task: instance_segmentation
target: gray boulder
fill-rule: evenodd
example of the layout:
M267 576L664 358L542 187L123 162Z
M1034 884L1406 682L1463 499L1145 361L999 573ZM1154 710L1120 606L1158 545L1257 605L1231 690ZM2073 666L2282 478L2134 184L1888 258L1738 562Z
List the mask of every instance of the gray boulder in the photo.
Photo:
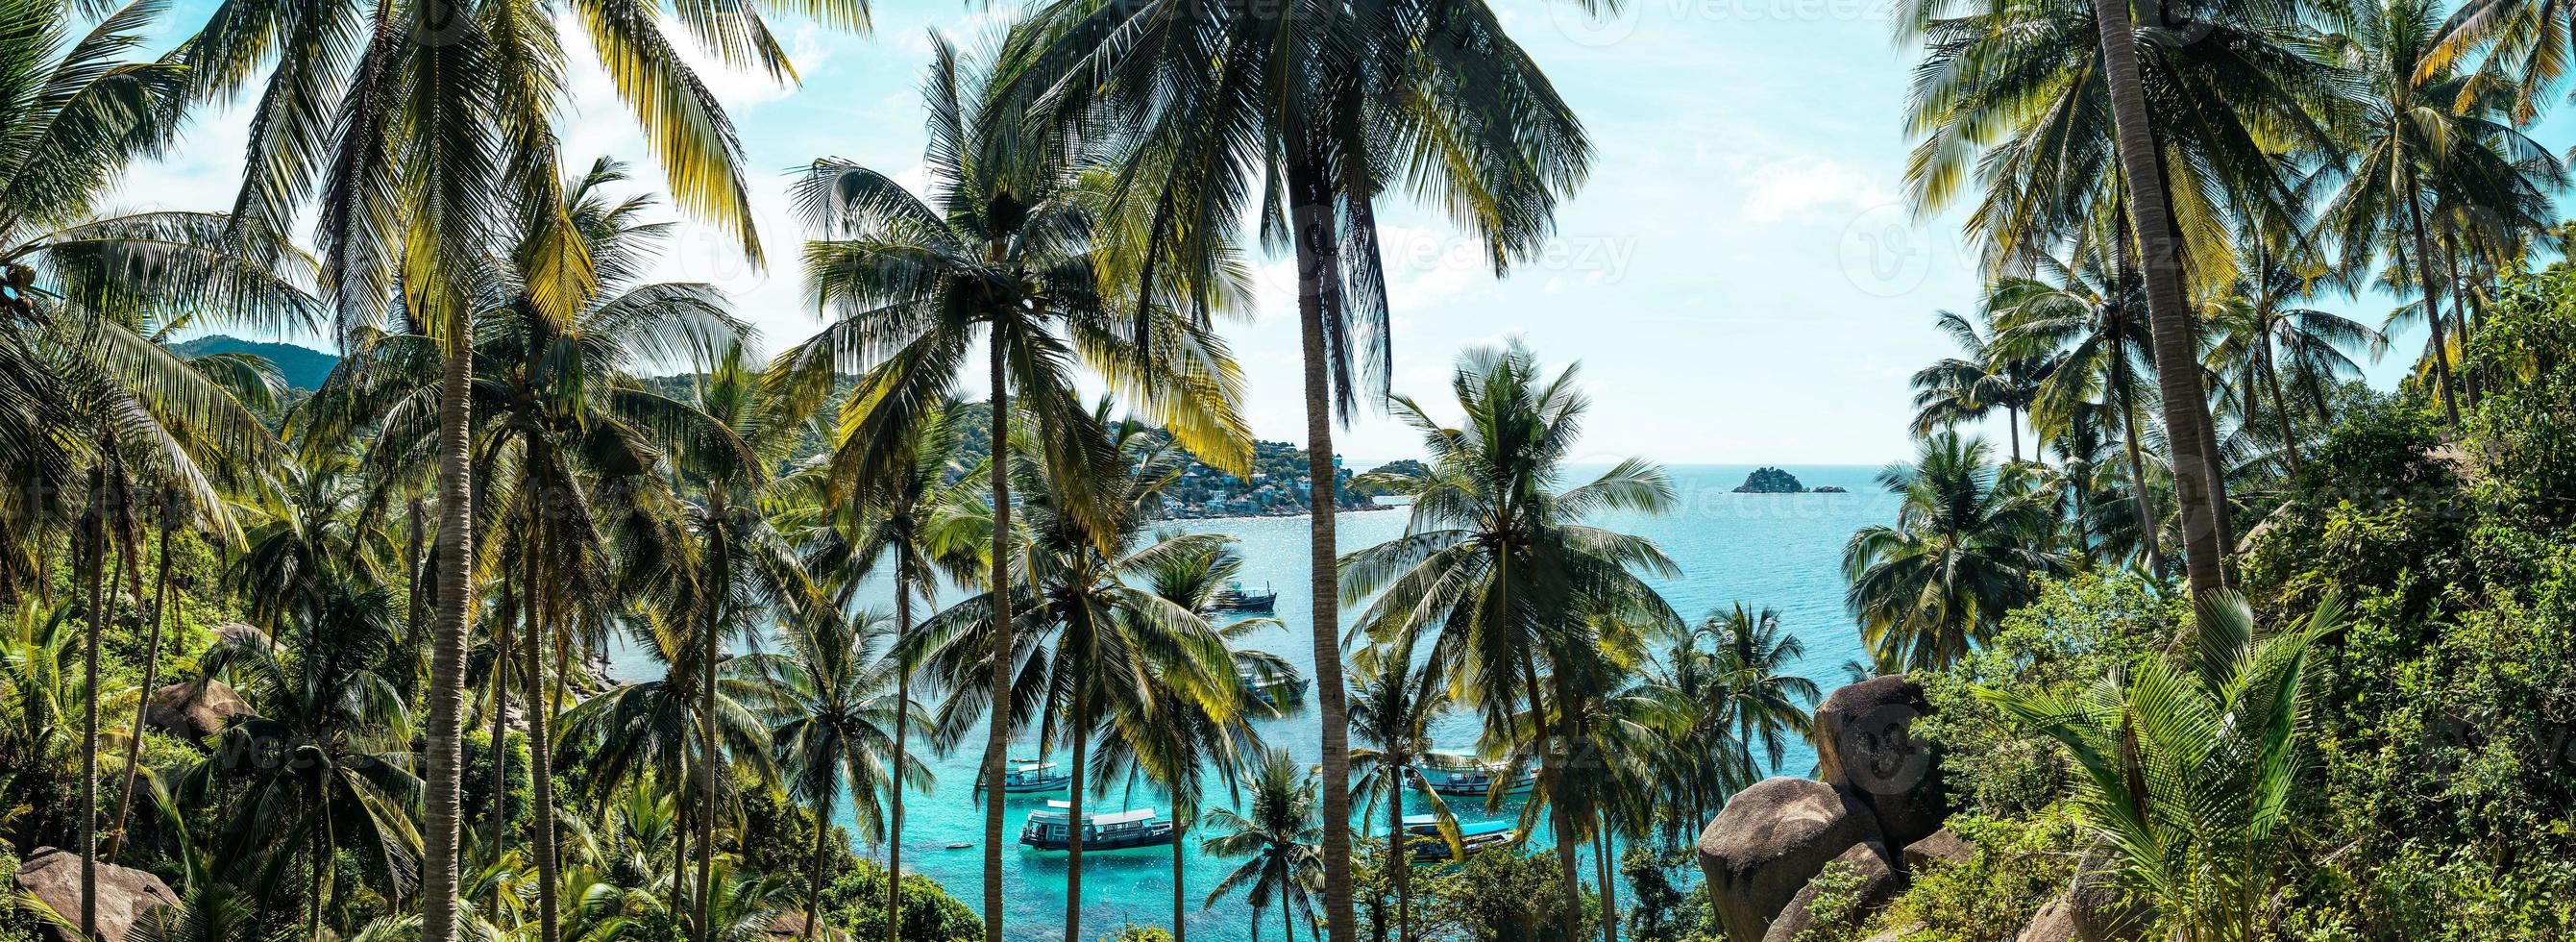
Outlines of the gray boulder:
M145 721L148 726L178 738L200 743L219 733L231 718L250 713L250 707L233 689L221 681L208 680L201 683L187 682L168 685L155 690L145 710Z
M1965 865L1973 860L1975 849L1973 845L1945 827L1922 839L1904 847L1901 861L1908 875L1916 873L1928 865Z
M1920 687L1900 673L1836 688L1816 709L1812 721L1818 752L1817 778L1854 794L1871 812L1891 847L1904 847L1929 836L1941 827L1946 817L1946 801L1936 759L1929 743L1911 736L1912 722L1931 710Z
M178 897L163 881L148 872L102 863L97 866L97 914L98 942L124 942L139 921L161 907L178 905ZM41 848L23 860L14 881L17 888L53 910L76 928L81 914L81 861L77 853L49 847ZM76 932L48 924L42 931L57 942L80 942Z
M1855 844L1828 864L1828 869L1838 866L1856 872L1861 878L1854 903L1858 911L1849 915L1863 917L1884 907L1904 889L1905 879L1891 866L1885 847L1876 843ZM1799 936L1815 926L1819 915L1813 911L1823 881L1813 880L1800 889L1771 923L1762 942L1797 942Z
M1878 827L1868 810L1847 794L1821 781L1775 776L1738 792L1698 838L1697 853L1719 921L1732 942L1760 942L1771 921L1821 869L1857 844L1882 842Z
M2152 910L2128 901L2104 868L2101 851L2088 854L2079 864L2071 887L2044 905L2018 938L2017 942L2145 942L2152 927Z

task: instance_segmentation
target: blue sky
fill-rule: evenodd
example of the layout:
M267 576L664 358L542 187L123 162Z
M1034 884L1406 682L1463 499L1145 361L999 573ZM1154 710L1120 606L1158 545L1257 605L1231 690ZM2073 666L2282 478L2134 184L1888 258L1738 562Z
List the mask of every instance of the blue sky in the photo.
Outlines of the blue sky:
M1901 203L1903 97L1913 53L1892 43L1882 0L1630 0L1622 14L1594 21L1563 0L1494 0L1506 23L1584 119L1597 151L1590 180L1559 212L1557 237L1540 256L1497 280L1441 217L1402 205L1382 213L1395 314L1395 388L1429 402L1440 398L1458 350L1519 334L1552 365L1581 360L1594 407L1585 432L1590 459L1638 455L1669 463L1878 463L1908 454L1908 374L1951 350L1929 326L1935 310L1972 308L1977 284L1953 216L1916 221ZM918 88L933 28L971 47L1013 17L1016 6L894 0L876 6L876 30L862 36L780 21L803 81L795 87L703 66L741 131L769 269L753 270L716 230L687 224L676 237L660 276L721 286L774 350L811 333L821 322L804 304L794 261L803 234L786 212L786 171L823 155L845 157L917 180L923 134ZM1300 440L1303 426L1290 265L1269 259L1249 318L1223 327L1250 379L1247 416L1261 438ZM118 206L223 209L238 178L246 114L238 108L204 111L173 157L130 174ZM644 186L659 174L578 36L567 39L578 106L565 135L569 162L608 153L634 163ZM1338 451L1362 459L1415 454L1414 435L1389 417L1364 416L1342 433ZM208 0L186 0L165 20L174 37L202 21ZM2390 302L2371 297L2341 304L2376 325ZM2398 371L2394 356L2371 371L2382 386Z

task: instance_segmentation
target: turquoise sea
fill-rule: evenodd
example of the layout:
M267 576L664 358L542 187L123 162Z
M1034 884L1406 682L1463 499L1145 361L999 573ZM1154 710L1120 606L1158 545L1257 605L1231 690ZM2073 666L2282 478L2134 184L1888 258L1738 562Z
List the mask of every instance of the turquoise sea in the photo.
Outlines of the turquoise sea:
M1874 466L1787 466L1806 486L1841 485L1847 494L1741 495L1732 493L1754 465L1702 465L1668 467L1681 498L1680 508L1666 515L1598 521L1657 541L1684 571L1658 588L1689 619L1735 601L1778 609L1785 625L1807 645L1802 672L1829 690L1841 676L1840 664L1862 656L1857 631L1842 606L1841 548L1855 528L1892 519L1897 501L1873 485ZM981 856L979 848L946 849L949 843L981 842L981 809L970 793L978 752L971 748L929 759L939 784L908 798L904 869L928 875L970 906L980 906ZM1276 613L1288 627L1256 634L1249 643L1285 656L1302 670L1311 667L1304 517L1189 520L1183 527L1236 537L1248 587L1267 585L1280 593ZM1172 893L1169 847L1085 853L1085 936L1097 938L1128 922L1168 925ZM1011 939L1060 940L1064 905L1064 854L1035 852L1013 843L1006 851L1006 916ZM1194 838L1186 849L1191 939L1232 942L1251 939L1250 913L1238 896L1199 910L1198 903L1234 863L1199 855ZM1338 537L1345 552L1400 535L1408 511L1395 509L1343 514ZM1262 725L1263 736L1309 761L1320 754L1312 712ZM1165 806L1142 785L1091 803L1093 810ZM1452 715L1439 740L1444 747L1468 747L1477 735L1473 717ZM1015 796L1010 803L1010 841L1027 812L1060 795ZM1517 803L1487 816L1478 800L1452 804L1465 821L1518 815ZM1806 775L1814 759L1802 743L1779 764L1782 774ZM623 651L611 670L623 679L656 670ZM882 858L882 848L859 847L860 855Z

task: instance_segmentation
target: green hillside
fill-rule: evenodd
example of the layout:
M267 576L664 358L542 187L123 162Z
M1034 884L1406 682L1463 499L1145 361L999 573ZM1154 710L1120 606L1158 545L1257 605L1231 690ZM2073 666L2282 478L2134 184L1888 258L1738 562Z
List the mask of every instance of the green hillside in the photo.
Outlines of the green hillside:
M296 344L246 340L224 335L217 335L191 340L175 345L174 350L189 356L223 353L245 353L263 357L275 366L285 383L292 388L309 391L319 388L337 363L337 356Z

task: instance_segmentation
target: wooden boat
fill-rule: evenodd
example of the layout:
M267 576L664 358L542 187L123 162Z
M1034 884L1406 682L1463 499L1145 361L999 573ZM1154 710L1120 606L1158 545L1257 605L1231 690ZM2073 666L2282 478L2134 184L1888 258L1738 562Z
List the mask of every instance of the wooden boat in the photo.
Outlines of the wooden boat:
M1272 672L1247 667L1238 670L1238 678L1243 687L1272 705L1282 705L1301 699L1310 682L1305 678L1286 671Z
M1422 771L1432 790L1440 795L1481 796L1490 794L1497 778L1509 774L1509 764L1483 761L1470 756L1451 753L1435 753L1426 758ZM1516 781L1506 785L1504 793L1514 794L1531 790L1536 782L1538 772L1533 768L1524 770Z
M1272 590L1257 593L1246 591L1239 582L1229 582L1227 587L1214 593L1209 602L1211 608L1218 611L1267 612L1274 610L1278 592Z
M1005 771L1003 789L1006 793L1020 794L1059 791L1069 786L1071 776L1054 762L1044 762L1014 758Z
M1446 862L1452 859L1449 844L1439 834L1436 817L1429 815L1411 815L1404 818L1404 832L1414 860L1428 862ZM1508 822L1494 821L1477 823L1461 823L1458 828L1460 849L1468 855L1517 842L1520 833Z
M1120 849L1170 845L1176 837L1172 822L1159 819L1153 808L1083 815L1083 842L1086 851ZM1071 836L1069 830L1070 802L1050 800L1046 809L1030 812L1018 842L1041 850L1068 850Z

